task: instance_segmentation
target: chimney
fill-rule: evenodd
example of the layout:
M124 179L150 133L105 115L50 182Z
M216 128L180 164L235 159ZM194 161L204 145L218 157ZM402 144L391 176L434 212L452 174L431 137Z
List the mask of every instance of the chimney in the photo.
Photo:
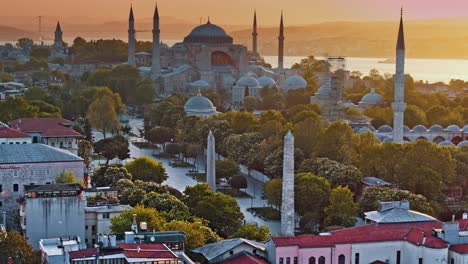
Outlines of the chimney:
M131 230L135 232L136 233L138 233L138 228L136 220L137 215L135 214L133 214L133 221L131 226Z
M147 223L145 222L140 222L140 230L145 232L146 230L147 232Z

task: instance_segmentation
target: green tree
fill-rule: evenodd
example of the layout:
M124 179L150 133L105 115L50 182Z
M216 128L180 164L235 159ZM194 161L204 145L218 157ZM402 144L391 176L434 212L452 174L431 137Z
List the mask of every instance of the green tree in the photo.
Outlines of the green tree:
M243 189L247 188L248 184L246 177L242 175L236 175L229 179L228 183L229 183L232 188L239 190L239 189Z
M86 140L82 139L79 144L78 149L78 156L82 158L83 158L86 168L89 168L91 161L93 151L93 147L92 143Z
M132 176L125 167L117 165L111 166L102 166L93 172L91 179L92 179L92 183L99 187L115 186L121 180L132 180Z
M244 97L243 102L244 109L249 112L253 112L256 109L257 105L257 99L253 96L246 96L248 97Z
M8 263L9 256L13 259L13 263L25 263L38 264L42 263L41 260L41 251L37 250L34 250L32 246L28 244L26 239L21 233L14 231L0 233L0 263Z
M236 231L231 237L232 238L242 238L256 241L261 242L266 242L269 238L270 240L271 234L270 229L266 226L262 226L258 227L254 225L250 224L246 224Z
M164 227L166 231L181 231L186 234L187 238L186 248L189 250L203 246L207 244L213 243L219 241L221 238L214 232L208 227L204 225L202 221L196 220L195 222L181 221L173 221L166 223Z
M37 46L39 47L33 47L30 53L30 56L33 57L37 58L46 59L51 55L51 51L50 48L42 46Z
M282 179L278 178L274 179L271 179L264 184L263 189L263 193L264 199L268 200L268 203L278 208L281 206L282 200Z
M332 124L320 133L319 139L317 143L315 152L318 157L326 157L330 159L345 163L351 163L354 159L356 154L352 145L352 140L354 133L351 127L347 124L342 122L337 121L332 123Z
M310 173L300 173L295 175L295 190L294 195L295 205L295 209L300 215L304 215L311 210L315 210L319 212L323 213L324 208L328 205L329 200L329 196L331 191L330 183L326 179L322 177L316 176Z
M0 81L3 82L13 82L14 80L14 76L12 74L6 73L2 73L0 76Z
M224 160L216 160L216 177L219 179L223 178L228 179L229 179L240 174L239 164L234 161L230 159L226 159Z
M146 207L154 208L160 212L164 212L166 215L166 220L169 222L173 220L186 220L190 218L190 214L189 209L186 205L174 196L168 193L161 194L154 192L149 192L146 196L142 202Z
M166 143L171 141L174 137L175 136L174 131L174 130L168 127L166 127L156 126L147 132L146 138L151 142L154 144L161 144L163 147L164 153L166 150Z
M16 46L24 50L24 51L29 52L32 48L34 44L33 40L29 38L21 38L17 40Z
M147 78L137 83L135 90L129 96L129 101L137 105L144 105L152 103L154 99L156 96L156 89L152 80L148 78Z
M324 220L324 226L335 226L352 227L356 222L356 218L358 214L358 207L353 198L353 193L346 187L339 186L331 191L330 196L330 202L328 206L324 210L326 216Z
M320 117L316 113L312 111L305 111L302 113L308 113L312 114L312 117L307 118L304 120L297 123L294 127L293 132L295 139L295 145L303 151L306 156L310 156L312 153L318 141L319 136L322 128Z
M404 124L410 127L413 127L417 125L427 125L427 120L425 112L421 109L415 105L408 105L404 113Z
M7 99L0 102L0 121L6 123L12 120L19 118L33 117L37 117L39 110L38 108L30 104L22 97L12 98L14 97L8 97Z
M110 131L118 131L120 127L120 123L117 118L117 114L115 110L114 103L113 99L108 96L102 96L104 97L99 97L94 100L89 107L88 112L87 110L86 118L89 122L91 126L99 131L103 134L104 138L106 138L106 133Z
M56 178L56 183L61 184L75 183L77 182L76 179L74 172L70 170L71 171L67 171L65 170L61 172L60 176Z
M127 231L131 231L131 227L133 219L133 215L136 214L137 226L141 222L146 222L148 230L163 231L164 229L165 220L156 209L152 208L147 208L141 205L136 205L133 209L122 212L121 214L110 219L111 224L110 229L114 234L122 234Z
M129 144L127 139L120 135L117 135L112 138L108 138L100 140L94 144L94 151L99 154L100 154L106 158L106 166L109 162L109 161L115 158L122 160L129 158Z
M224 143L224 147L228 157L233 159L240 164L245 165L252 169L256 167L257 164L261 162L258 158L257 148L262 140L262 135L259 133L246 133L242 134L234 134L225 139Z
M152 182L161 183L167 179L166 173L162 163L158 162L151 158L144 156L142 156L131 161L126 164L125 167L133 176L133 180L140 180L148 182Z

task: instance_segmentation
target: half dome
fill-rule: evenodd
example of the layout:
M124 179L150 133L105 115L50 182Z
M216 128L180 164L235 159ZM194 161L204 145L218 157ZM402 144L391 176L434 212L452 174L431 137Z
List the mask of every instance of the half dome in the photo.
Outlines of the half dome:
M422 133L427 132L427 128L423 125L418 125L414 127L413 128L413 132L420 133Z
M241 87L246 87L253 88L260 87L260 84L258 80L253 77L249 76L243 76L236 82L236 86Z
M276 82L271 77L265 76L263 76L257 79L257 80L259 84L262 88L265 87L272 88L276 86Z
M387 125L383 125L379 127L378 130L379 133L388 133L393 131L393 128Z
M461 141L460 144L459 142L457 146L460 147L468 146L468 140L463 140L465 141Z
M446 141L448 140L444 141L443 141L438 144L440 146L454 146L454 144L450 141Z
M431 132L444 132L444 128L442 126L438 125L434 125L430 127L429 130Z
M305 88L307 87L307 83L305 79L302 77L298 75L295 75L288 77L285 82L285 90L296 89L300 89Z
M450 132L460 132L461 128L456 125L451 125L447 127L446 130Z

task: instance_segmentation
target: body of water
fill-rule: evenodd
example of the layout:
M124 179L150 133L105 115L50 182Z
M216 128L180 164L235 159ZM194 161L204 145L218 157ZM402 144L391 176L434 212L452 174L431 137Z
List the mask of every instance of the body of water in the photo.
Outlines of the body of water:
M440 59L407 59L406 60L405 72L411 75L416 80L421 80L431 82L435 82L442 81L447 83L452 79L457 79L468 80L468 60ZM367 75L371 69L377 69L382 74L387 73L394 74L395 70L395 63L378 63L386 58L370 58L350 57L346 57L346 69L352 71L359 71L365 75ZM286 56L284 59L284 67L289 68L295 63L300 61L303 57ZM274 68L277 67L277 56L264 56L266 62L270 63Z

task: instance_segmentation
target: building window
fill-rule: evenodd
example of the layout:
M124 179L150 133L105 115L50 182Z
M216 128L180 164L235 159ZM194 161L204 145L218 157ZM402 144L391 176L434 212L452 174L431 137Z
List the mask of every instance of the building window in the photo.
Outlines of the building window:
M3 192L3 188L1 184L0 185L0 192Z
M18 172L15 170L14 169L13 174L14 176L18 176Z
M70 141L72 140L68 141L68 148L72 148L72 141Z
M455 264L455 262L454 258L451 258L451 264Z
M232 249L230 252L230 255L233 255L234 253L234 251Z
M396 262L396 264L401 264L401 251L397 251Z
M316 258L314 257L310 257L309 260L309 264L316 264Z
M64 144L63 141L60 141L59 143L59 147L62 148L64 148Z
M287 257L286 260L286 264L291 264L290 261L290 257Z
M423 258L419 258L419 262L417 263L422 264L423 264Z
M257 250L255 249L253 249L253 254L256 254L257 252Z
M340 256L339 254L338 260L338 264L345 264L345 257L342 253Z
M293 260L294 264L298 264L298 257L294 257L294 262Z
M46 182L46 186L47 185L51 184L51 182Z
M279 258L279 264L284 264L284 260L281 256L281 258Z
M13 190L14 192L18 192L19 188L19 185L18 184L14 184L13 186Z
M361 254L357 253L355 255L355 264L359 264L360 259L360 255Z
M55 141L52 141L51 144L52 147L55 147L56 145Z
M3 205L2 201L1 203L0 201L0 207L4 206Z
M89 229L87 224L85 227L85 230L88 230Z
M92 235L95 235L96 233L96 226L94 225L92 225L91 232L92 230ZM94 242L93 243L94 245Z
M105 219L109 219L110 217L110 213L103 213L102 218Z
M323 256L321 256L318 261L318 264L325 264L325 257Z

